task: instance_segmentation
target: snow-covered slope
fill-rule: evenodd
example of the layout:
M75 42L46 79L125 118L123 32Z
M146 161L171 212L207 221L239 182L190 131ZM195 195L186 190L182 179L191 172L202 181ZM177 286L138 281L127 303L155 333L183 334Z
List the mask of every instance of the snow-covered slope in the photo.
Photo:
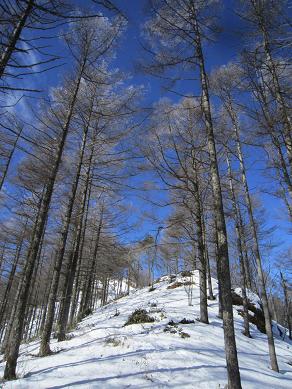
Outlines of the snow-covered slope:
M149 288L133 291L130 296L124 297L98 310L91 316L85 319L72 334L72 339L59 343L52 341L52 348L59 353L43 358L36 357L39 345L38 341L22 346L18 367L19 380L2 384L4 388L40 389L83 388L134 388L224 388L227 382L222 323L217 317L218 301L209 301L209 314L210 324L206 325L196 321L199 313L199 298L198 275L195 271L192 287L193 306L189 306L187 296L190 286L183 285L172 289L166 289L176 281L190 281L190 278L179 277L170 284L170 277L163 277L161 281L155 284L155 290L149 293ZM242 319L234 308L236 336L241 374L243 388L292 388L292 366L287 363L292 361L292 344L276 338L276 345L281 373L277 374L270 369L266 336L258 331L255 326L251 326L252 339L248 339L241 334L242 326ZM123 327L129 316L136 308L145 308L155 318L155 322L146 324L136 324ZM169 321L178 322L185 318L196 322L189 324L168 325ZM217 295L217 283L213 280L215 292ZM5 364L0 363L2 372Z

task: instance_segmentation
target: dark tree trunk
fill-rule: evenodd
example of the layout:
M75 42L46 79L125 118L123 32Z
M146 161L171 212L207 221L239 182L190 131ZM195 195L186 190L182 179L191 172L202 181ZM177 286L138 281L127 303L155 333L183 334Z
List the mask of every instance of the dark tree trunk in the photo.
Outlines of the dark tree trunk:
M198 252L198 258L200 266L199 270L200 278L200 321L206 324L210 322L208 321L207 298L207 284L205 254L205 248L203 236L203 231L202 220L203 216L202 211L200 197L200 192L196 162L195 158L193 158L193 168L194 176L192 182L193 197L194 203L194 216L196 227L197 242Z
M88 279L86 283L85 287L83 290L82 297L80 305L80 311L78 315L80 320L84 317L84 313L91 307L92 295L92 287L94 279L94 273L95 263L98 251L102 225L103 223L103 210L101 210L100 220L99 221L97 233L94 250L89 269L88 270Z
M3 77L6 67L10 59L12 54L16 48L16 45L21 35L23 29L27 20L31 13L32 12L35 0L28 0L24 9L18 20L16 25L11 35L6 47L1 56L0 61L0 79Z
M239 132L239 127L237 117L231 103L228 105L229 112L233 125L237 147L238 158L240 163L241 176L242 182L244 189L248 214L249 214L250 226L253 238L253 250L255 257L257 265L257 269L260 291L260 295L262 302L265 319L265 327L268 339L269 351L271 366L272 370L279 372L273 336L271 320L268 303L268 299L266 289L264 275L263 271L258 239L257 231L253 213L253 209L248 186L245 167L241 145L240 137Z
M15 256L9 276L8 280L3 297L3 300L0 311L0 323L1 327L4 325L3 320L4 315L7 305L11 288L13 283L15 274L19 261L23 244L24 239L24 235L26 228L24 228L23 235L22 233L21 239L17 247Z
M104 276L103 281L103 285L101 301L101 306L102 306L106 305L107 301L108 294L109 280L108 276L106 276L108 275Z
M204 217L204 215L203 214L202 221L203 235L205 251L205 257L206 267L208 286L208 291L209 291L208 295L208 299L211 300L215 300L215 297L213 293L212 281L210 265L209 251L208 248L206 233L206 227Z
M1 178L0 183L0 192L2 189L2 187L6 178L10 164L16 148L18 141L22 131L22 128L18 133L14 142L13 145L12 149L9 154L7 161L5 165L4 171Z
M260 73L260 80L261 84L256 91L256 96L259 101L261 105L261 110L265 120L268 133L275 148L279 159L277 165L277 169L280 170L280 174L284 181L287 186L289 196L288 199L285 193L284 196L284 200L288 210L291 219L292 221L292 159L288 164L285 158L282 139L285 138L285 134L280 133L279 136L275 130L275 126L273 118L271 115L269 107L269 99L266 95L266 86L264 76ZM291 152L292 154L292 147Z
M63 261L66 245L72 213L80 177L84 154L86 145L88 129L88 125L84 128L82 144L81 145L79 159L75 176L71 189L71 191L66 211L64 217L62 229L59 244L58 250L56 254L53 276L51 286L45 323L40 346L39 355L44 356L49 355L51 352L49 343L52 330L55 313L55 304L57 297L57 293L59 282L61 269Z
M58 320L57 331L57 335L58 341L62 341L66 339L66 330L70 308L75 275L76 270L79 257L82 232L83 220L85 212L87 195L90 185L90 179L91 163L93 155L93 147L92 150L88 167L86 173L85 183L82 195L81 206L77 223L76 236L73 248L72 253L69 257L68 264L68 268L65 275L65 280L62 295L62 302L60 307L60 311Z
M292 340L292 325L290 313L290 303L288 293L288 289L286 281L283 276L282 272L280 272L281 281L284 294L285 307L285 311L286 319L288 327L289 335L289 339Z
M2 266L5 261L5 257L6 245L7 242L5 241L3 244L3 246L0 259L0 280L1 278L2 270Z
M236 195L233 184L233 180L231 166L228 154L228 152L226 157L227 161L229 180L232 204L235 221L235 223L237 238L237 246L239 257L239 261L241 273L242 294L244 314L244 329L243 334L248 337L251 337L249 328L248 309L248 301L246 291L246 276L244 264L244 259L242 245L242 240L243 232L241 228L242 222L241 212L237 200Z
M270 42L269 34L267 30L266 23L263 16L261 12L256 11L256 15L258 20L259 29L261 30L263 39L263 45L266 56L267 66L270 73L272 77L272 87L275 97L276 101L281 112L284 125L284 141L287 153L291 176L292 174L292 128L291 117L289 113L289 108L283 96L283 92L281 89L278 72L276 66L272 53ZM253 4L255 4L255 0L251 0ZM254 5L256 9L256 7L258 6Z
M51 174L45 189L42 208L39 218L34 228L33 240L32 241L29 248L25 267L23 273L23 278L22 287L18 296L18 297L13 326L10 338L9 351L7 356L7 360L4 373L4 379L11 380L16 378L16 370L17 360L19 353L19 349L22 337L23 327L25 316L25 310L29 294L30 282L32 275L44 229L48 213L55 182L62 156L65 143L74 109L83 70L85 62L78 76L72 98L64 125L61 138L56 151L56 159L53 166Z
M91 198L92 182L90 182L88 191L86 209L83 230L81 240L80 250L80 254L78 260L78 265L76 277L72 299L72 305L69 317L68 325L72 327L76 309L77 311L77 306L80 293L86 283L86 275L82 275L82 262L83 252L85 241L85 233L87 228L89 208L90 200ZM77 316L77 321L79 321L79 319ZM82 295L83 297L83 293L82 291Z
M24 279L23 277L24 273L24 268L21 273L20 280L18 284L16 294L14 300L12 309L6 327L5 332L4 339L2 343L1 350L2 353L5 353L5 360L8 353L8 349L10 336L14 322L14 317L16 312L16 308L18 303L18 298L20 294L22 286ZM45 190L45 188L44 188L41 196L38 202L37 209L37 214L34 222L34 226L36 226L39 220L41 213L42 209ZM35 227L31 234L30 243L34 240L34 236L36 231Z
M201 102L208 141L208 147L210 158L210 166L216 223L218 242L218 276L220 285L224 335L226 357L228 377L228 384L230 389L241 389L241 384L234 329L233 312L231 289L231 281L230 274L227 235L223 205L221 186L218 165L215 141L209 96L207 76L205 69L204 57L201 44L201 33L197 22L196 11L193 9L195 21L196 42L196 53L200 71L200 78L202 91Z

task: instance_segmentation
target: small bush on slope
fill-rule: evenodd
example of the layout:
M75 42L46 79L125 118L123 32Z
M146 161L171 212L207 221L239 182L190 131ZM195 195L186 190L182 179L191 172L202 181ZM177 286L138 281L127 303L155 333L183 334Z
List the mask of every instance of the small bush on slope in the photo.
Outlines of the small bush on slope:
M114 347L117 347L123 344L123 340L121 339L116 338L118 337L110 337L104 341L108 345L110 345Z
M164 329L165 334L166 333L168 332L172 334L177 334L182 338L190 338L190 335L182 330L183 329L177 326L179 325L172 320L168 323Z
M154 318L148 315L147 311L144 309L136 309L129 317L127 321L124 326L131 325L131 324L150 323L154 322Z
M178 323L183 324L192 324L196 322L193 320L191 320L184 318Z
M177 323L172 320L167 324L170 326L177 326L179 324L193 324L196 322L193 320L191 320L184 318L178 322Z
M180 273L182 277L191 277L192 275L191 271L187 270L185 270Z
M184 332L181 332L179 333L180 337L184 339L185 338L190 338L190 335L188 333Z

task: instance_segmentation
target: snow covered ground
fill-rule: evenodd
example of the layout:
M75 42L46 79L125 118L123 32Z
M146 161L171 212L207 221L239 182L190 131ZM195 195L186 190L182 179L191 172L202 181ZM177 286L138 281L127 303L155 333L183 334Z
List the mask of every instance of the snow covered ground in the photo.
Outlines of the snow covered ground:
M217 317L218 301L209 301L209 313L210 325L205 325L195 320L199 314L199 299L198 276L196 272L192 280L196 283L192 286L193 306L188 305L187 293L190 287L185 285L172 289L166 289L170 285L168 277L163 277L161 282L155 284L155 290L149 293L149 288L133 291L130 296L124 297L98 310L79 324L77 329L71 333L73 339L58 343L52 340L52 349L60 352L44 358L36 357L39 345L38 340L22 346L18 366L19 380L2 384L1 388L24 389L99 388L198 388L215 389L224 388L227 382L222 323ZM256 327L251 325L252 340L241 335L243 322L234 306L236 337L243 388L259 389L268 387L272 389L292 388L292 366L288 362L292 363L292 342L275 339L280 371L279 375L270 369L266 336L258 331ZM155 319L154 323L130 325L123 327L129 316L137 308L145 308ZM175 326L166 326L170 321L179 322L184 318L196 321L191 324L179 324ZM172 281L190 281L190 278L178 278ZM217 295L216 280L212 281ZM0 363L1 375L5 364Z

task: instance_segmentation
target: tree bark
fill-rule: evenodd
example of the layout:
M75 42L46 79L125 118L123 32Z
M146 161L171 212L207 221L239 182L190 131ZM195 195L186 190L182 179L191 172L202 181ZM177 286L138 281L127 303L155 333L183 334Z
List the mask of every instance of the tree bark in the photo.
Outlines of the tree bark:
M82 262L83 252L85 241L85 235L87 227L88 218L89 206L91 195L92 186L90 182L90 184L87 197L87 201L84 224L82 234L81 241L80 250L77 267L77 272L72 297L72 301L70 313L68 323L69 327L73 325L74 319L78 304L80 294L82 287L86 281L85 276L82 284L83 273L82 275ZM78 318L77 316L77 320L78 322Z
M5 355L5 360L8 353L8 349L10 336L14 322L14 317L16 312L16 308L18 303L18 298L20 294L22 286L24 279L23 277L24 273L24 268L23 268L17 288L16 294L14 300L12 309L6 327L5 332L4 339L1 346L1 352L6 354ZM34 226L36 226L38 222L40 217L43 204L45 189L45 187L44 187L41 195L38 202L37 207L37 213L36 217L34 221ZM36 232L36 229L34 228L31 234L30 243L31 244L34 239L34 236Z
M24 10L20 16L14 29L12 33L8 43L0 58L0 79L3 77L6 67L7 66L12 54L16 48L16 44L20 38L21 34L26 22L32 11L34 6L34 0L29 0L26 2L26 6Z
M86 144L89 125L84 128L82 143L81 145L79 159L75 176L72 186L66 211L64 217L62 229L58 249L55 260L54 269L50 292L45 323L40 346L39 356L45 356L51 354L50 345L50 338L52 330L55 313L55 304L57 297L57 293L59 282L61 269L63 261L69 229L74 204L80 177Z
M101 211L100 218L98 226L97 233L94 250L90 265L90 267L88 273L89 277L84 289L83 289L81 302L80 305L80 309L78 315L78 321L82 319L83 318L86 311L91 307L92 295L91 296L92 287L94 279L94 273L95 263L99 247L99 246L101 231L103 223L103 208Z
M69 313L75 275L76 270L80 251L80 246L82 234L82 229L83 221L85 210L88 191L90 184L90 177L91 165L93 154L94 146L92 149L86 174L85 183L82 195L81 206L77 223L76 236L71 255L69 257L68 263L68 267L67 271L65 275L65 280L62 295L62 303L61 303L59 316L57 328L57 335L58 341L62 341L66 339L66 328L68 320Z
M274 126L275 127L274 121L269 110L269 100L266 94L264 77L260 72L259 76L261 83L256 92L257 94L257 98L261 104L261 108L264 118L266 122L268 133L275 148L279 159L277 169L281 172L280 176L283 178L288 190L289 196L289 201L285 195L284 200L288 209L291 220L292 218L292 183L291 179L292 175L292 162L290 161L288 167L284 155L284 150L282 146L282 139L286 137L281 131L279 135L275 132ZM229 106L231 102L231 97L229 95ZM289 165L290 167L290 174L289 171Z
M268 303L268 299L266 289L264 275L262 267L262 263L259 246L257 231L253 213L253 209L250 195L247 180L245 167L241 145L240 137L239 132L239 127L237 117L234 111L231 102L229 105L229 112L233 125L235 137L237 148L238 157L240 164L241 176L242 182L244 189L247 207L253 239L253 249L256 260L258 277L259 281L260 295L262 301L265 320L265 327L268 339L269 352L271 365L272 370L279 372L275 348L270 315Z
M280 272L281 281L284 294L285 307L286 313L286 318L288 326L289 335L289 339L292 340L292 326L290 312L290 303L288 295L288 289L286 281L283 276L282 272Z
M27 227L25 227L23 232L19 243L17 247L15 256L9 276L8 280L3 297L3 300L0 311L0 323L1 327L4 325L3 321L3 317L7 306L9 295L14 279L15 274L19 261L21 253L24 240L24 236L26 228Z
M289 109L286 105L281 88L277 72L276 67L272 54L269 37L265 22L262 14L258 9L255 0L251 0L254 7L258 22L259 27L262 33L263 41L263 46L266 56L268 70L272 77L273 87L276 101L282 113L284 124L285 133L284 134L284 140L287 152L291 175L292 175L292 127L291 118L289 114Z
M17 360L19 353L19 349L22 337L25 310L27 302L30 285L30 281L37 256L39 247L48 213L52 195L56 178L63 153L63 151L75 105L83 71L86 62L84 61L78 76L64 125L61 138L56 151L56 159L53 166L52 171L45 190L42 208L39 219L36 224L34 230L34 236L29 248L23 276L23 286L18 297L18 301L15 313L15 318L10 340L9 352L7 356L7 360L4 373L4 379L11 380L16 378L16 370Z
M229 181L231 196L233 211L235 220L235 224L237 237L237 246L239 257L239 261L241 273L242 297L243 301L244 319L244 329L243 334L248 337L251 337L249 328L248 309L248 301L246 291L246 276L244 264L244 259L242 245L242 238L243 232L241 228L242 224L242 219L240 210L238 204L233 183L233 179L229 157L228 152L227 152L226 156L228 171Z
M219 272L218 276L220 285L223 320L224 337L228 377L228 384L230 389L241 389L241 384L234 329L233 312L231 289L227 235L223 205L222 195L217 157L211 112L208 85L203 53L201 43L201 35L197 20L196 12L194 7L193 12L194 12L196 39L196 54L200 70L200 78L202 91L201 102L208 141L208 147L210 159L210 165L212 185L218 242L218 268Z
M18 133L14 142L13 145L12 149L9 154L8 159L6 163L4 171L0 181L0 192L2 189L2 187L6 178L10 164L16 148L20 135L21 137L22 128Z
M193 170L194 176L192 180L192 184L194 205L194 212L193 214L195 219L197 240L198 254L198 258L200 265L199 273L200 277L200 321L206 324L210 323L208 322L207 296L207 284L205 254L205 248L203 236L203 231L202 220L203 216L202 211L200 197L200 191L198 179L197 168L195 158L191 158L193 159Z
M205 254L206 270L207 274L208 290L209 291L208 295L208 299L210 300L214 300L216 299L213 293L212 281L210 265L209 251L208 248L206 233L206 227L204 218L204 214L202 217L203 238L204 242Z

